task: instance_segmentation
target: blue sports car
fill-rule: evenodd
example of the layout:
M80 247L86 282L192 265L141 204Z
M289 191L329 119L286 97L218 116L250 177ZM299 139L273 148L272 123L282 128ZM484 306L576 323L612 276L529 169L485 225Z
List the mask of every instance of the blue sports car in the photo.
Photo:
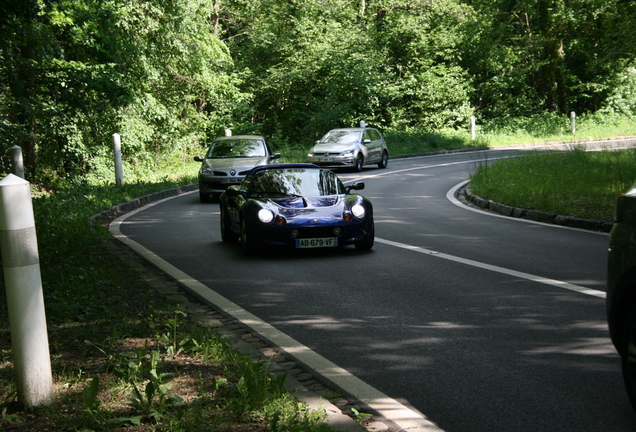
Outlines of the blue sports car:
M358 194L350 194L350 190L362 190L365 183L359 182L346 187L332 171L310 164L278 164L254 167L239 185L230 186L220 197L220 223L223 242L232 242L240 239L244 251L249 254L266 245L288 246L300 249L309 248L334 247L352 244L358 249L370 250L374 243L374 231L373 208L369 200Z

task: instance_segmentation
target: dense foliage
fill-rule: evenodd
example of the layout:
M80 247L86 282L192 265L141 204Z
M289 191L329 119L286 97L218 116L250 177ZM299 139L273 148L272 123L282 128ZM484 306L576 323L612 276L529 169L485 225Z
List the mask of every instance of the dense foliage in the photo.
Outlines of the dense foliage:
M61 178L82 179L86 173L97 179L111 176L111 134L121 133L125 162L133 169L151 169L157 160L176 156L186 160L227 127L238 133L264 133L277 145L293 148L304 147L331 127L356 124L361 118L386 130L426 133L444 128L465 128L472 114L483 124L499 124L509 118L566 115L572 110L584 115L601 111L631 115L636 111L632 65L636 49L633 28L636 5L618 0L108 0L0 0L0 139L3 151L1 171L8 172L7 152L13 144L23 148L27 174L33 179L48 181Z

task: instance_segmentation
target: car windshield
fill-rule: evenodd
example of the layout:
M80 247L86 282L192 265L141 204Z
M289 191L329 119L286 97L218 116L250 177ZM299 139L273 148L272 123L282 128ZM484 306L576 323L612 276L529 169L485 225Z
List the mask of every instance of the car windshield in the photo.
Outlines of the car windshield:
M263 157L266 155L263 141L256 139L239 139L235 140L222 140L214 142L210 147L207 154L206 158L226 158L249 157Z
M332 130L325 135L320 141L321 144L326 143L347 144L351 144L355 143L360 142L361 131L336 130Z
M329 170L289 168L291 169L274 169L257 172L252 183L252 194L275 194L297 196L321 196L341 194L346 193L344 186L335 174Z

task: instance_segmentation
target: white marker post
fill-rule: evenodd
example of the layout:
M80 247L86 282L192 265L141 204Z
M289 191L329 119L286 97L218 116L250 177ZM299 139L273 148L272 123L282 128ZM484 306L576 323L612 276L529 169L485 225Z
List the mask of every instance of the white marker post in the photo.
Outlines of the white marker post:
M23 163L22 148L16 145L11 147L12 173L21 178L25 178Z
M116 185L119 186L124 186L124 180L122 164L122 158L120 136L117 132L112 135L115 165Z
M573 110L570 114L571 122L571 133L574 134L576 133L576 114Z
M471 116L470 119L471 138L473 140L477 139L476 138L476 121L475 116Z
M4 274L15 370L16 374L18 400L27 407L51 403L53 397L52 376L42 287L34 219L29 182L10 174L0 181L0 245Z

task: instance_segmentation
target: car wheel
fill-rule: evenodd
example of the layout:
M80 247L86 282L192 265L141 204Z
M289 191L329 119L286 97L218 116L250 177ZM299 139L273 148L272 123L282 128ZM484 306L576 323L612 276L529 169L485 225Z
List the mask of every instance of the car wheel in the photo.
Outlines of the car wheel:
M231 227L231 222L229 218L229 214L227 210L222 207L221 212L220 220L222 241L226 243L231 243L236 241L238 237Z
M355 162L354 169L356 172L361 172L363 168L364 164L364 158L362 154L360 153L359 153L356 158Z
M378 167L382 169L386 168L388 164L388 154L385 150L384 152L383 150L380 162L378 163Z
M354 244L355 248L359 250L371 250L374 244L374 227L372 227L371 231L366 237L359 241Z
M631 310L627 320L627 323L624 329L621 360L622 360L622 365L623 377L627 392L632 405L636 411L636 307L631 309Z
M209 195L204 193L200 191L199 190L199 194L200 202L203 203L209 203L210 201L210 197Z
M256 252L256 248L254 240L248 235L245 219L242 217L241 224L241 234L240 238L242 247L245 254L250 255L254 254Z

